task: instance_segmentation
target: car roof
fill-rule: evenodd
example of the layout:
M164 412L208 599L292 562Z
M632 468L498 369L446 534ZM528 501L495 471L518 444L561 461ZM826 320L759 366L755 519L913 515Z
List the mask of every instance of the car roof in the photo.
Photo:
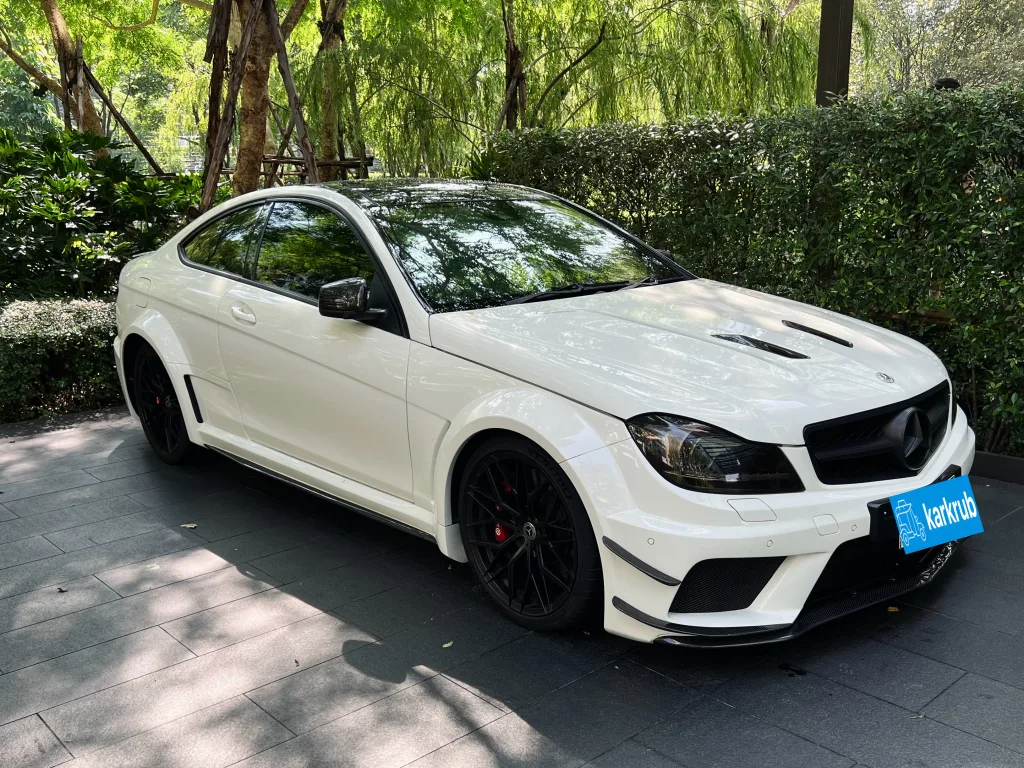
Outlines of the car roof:
M423 205L433 203L456 203L474 200L549 200L553 197L538 190L503 183L462 179L378 178L328 182L318 185L336 191L350 198L358 205L372 212L381 213L391 208Z

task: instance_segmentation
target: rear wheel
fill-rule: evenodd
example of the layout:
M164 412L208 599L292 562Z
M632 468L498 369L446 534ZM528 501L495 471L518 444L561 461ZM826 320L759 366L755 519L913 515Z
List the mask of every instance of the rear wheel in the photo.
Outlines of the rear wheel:
M169 464L177 464L186 459L194 446L189 439L180 403L169 375L155 351L149 345L143 345L134 358L133 375L134 405L142 423L143 429L149 443L160 459Z
M469 458L458 489L458 506L461 535L471 567L499 608L517 622L532 629L553 630L576 625L601 604L602 582L598 549L587 512L567 476L555 462L530 441L510 436L492 439L478 447Z

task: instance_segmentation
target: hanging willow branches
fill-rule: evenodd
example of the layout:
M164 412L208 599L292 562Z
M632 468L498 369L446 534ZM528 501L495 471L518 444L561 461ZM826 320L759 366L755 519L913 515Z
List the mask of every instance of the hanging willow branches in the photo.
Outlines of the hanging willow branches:
M339 136L356 156L355 135L371 144L389 172L435 174L455 172L498 130L545 126L586 125L608 120L666 121L705 111L758 112L812 101L815 75L818 6L771 0L644 0L638 3L604 0L413 0L397 3L382 0L349 0L344 21L344 37L335 48L304 57L306 92L322 94L317 104L310 103L310 118L320 136Z

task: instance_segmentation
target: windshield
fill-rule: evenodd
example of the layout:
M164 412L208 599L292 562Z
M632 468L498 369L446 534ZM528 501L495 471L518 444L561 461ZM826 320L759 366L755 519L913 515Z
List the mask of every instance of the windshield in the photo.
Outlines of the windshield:
M430 202L414 206L389 207L377 212L378 223L396 246L400 260L421 298L437 313L497 306L531 294L577 285L632 283L648 278L679 278L687 273L647 249L639 246L599 221L560 201L531 199L466 199L455 202Z

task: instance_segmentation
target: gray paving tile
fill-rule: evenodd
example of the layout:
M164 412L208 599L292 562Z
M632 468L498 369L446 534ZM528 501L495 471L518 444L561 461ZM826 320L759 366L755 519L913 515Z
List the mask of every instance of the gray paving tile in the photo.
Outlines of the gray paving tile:
M310 617L321 612L313 606L277 589L263 592L180 618L162 625L165 630L196 654L201 655Z
M467 735L409 764L409 768L462 768L467 765L476 768L575 768L585 763L585 759L577 754L568 746L564 746L522 718L521 714L513 712L493 721L482 729ZM616 768L627 764L613 764Z
M0 496L5 504L30 497L62 490L71 489L99 482L97 478L83 471L78 470L31 480L25 480L0 484Z
M128 445L116 443L109 448L90 453L74 453L55 459L47 455L32 459L24 459L18 463L12 463L0 467L0 478L6 481L21 481L30 480L80 469L89 469L99 465L135 459L144 456L152 456L152 450L146 444L136 444Z
M181 532L165 529L122 540L9 568L0 572L0 598L31 591L50 585L56 585L85 575L99 572L138 562L195 546L195 540Z
M598 758L585 764L591 768L677 768L680 764L653 749L644 746L634 739L630 739L610 750Z
M166 527L163 523L142 515L136 514L45 534L44 538L65 552L75 551L146 533Z
M42 537L32 537L0 545L0 573L4 569L14 566L62 554L62 550L49 541Z
M111 639L161 624L269 589L273 586L245 569L227 567L218 571L154 590L18 629L0 637L0 670L9 671L50 659Z
M117 600L119 596L96 578L90 575L55 586L17 595L0 600L0 634L16 629L82 610L99 604Z
M1024 561L1013 560L961 546L945 569L951 576L961 580L990 587L1017 595L1024 595Z
M98 577L122 595L135 594L223 567L228 564L238 564L257 559L267 554L288 549L305 542L317 535L314 528L288 525L259 530L211 543L203 542L201 547L187 552L178 552L157 562L149 563L139 562L98 573ZM192 541L198 540L189 531Z
M18 517L0 502L0 522L16 519Z
M1024 691L974 674L967 674L927 706L922 712L929 717L1018 752L1024 751Z
M50 768L71 759L71 756L37 715L33 715L0 727L0 764L6 768Z
M635 737L635 741L670 757L684 765L711 768L807 768L850 768L855 761L830 751L812 742L781 729L714 699L704 698Z
M355 600L385 591L413 577L407 569L378 558L372 558L282 586L283 590L324 611L330 611Z
M378 554L384 550L370 542L351 536L327 536L325 540L316 540L289 550L251 561L253 565L285 583L289 583L314 576Z
M67 703L41 713L44 720L76 756L91 752L287 676L373 641L372 637L329 616L320 615L154 673Z
M970 537L964 541L964 547L1014 560L1024 560L1024 552L1020 545L1024 538L1024 512L1017 501L1017 511L1006 514L1013 505L1013 502L994 504L979 504L979 511L982 515L985 529L984 533ZM1002 514L1006 515L992 524L987 521ZM16 508L11 504L12 509L17 512Z
M5 503L8 508L20 517L26 517L78 505L138 492L150 488L185 482L186 475L181 472L167 469L104 482L98 482L76 488L38 495Z
M205 548L195 546L195 537L189 537L190 548L182 548L167 555L145 560L136 561L131 564L97 572L97 577L121 595L129 596L166 586L170 584L223 569L231 565L229 561Z
M426 681L253 757L240 764L246 768L313 768L320 766L335 768L362 766L369 768L385 768L402 766L497 718L501 712L457 685L442 678L432 678Z
M896 614L877 613L878 621L864 630L878 640L944 663L1024 689L1024 639L942 615L904 605Z
M930 768L996 768L1024 766L1024 756L932 720L812 674L790 676L769 661L749 673L722 686L715 695L726 703L833 751L877 768L918 768L926 764Z
M200 522L195 531L196 535L209 542L214 542L270 527L301 523L301 520L289 516L267 506L255 505L248 508L239 509Z
M1024 629L1024 597L997 588L958 578L940 578L931 584L904 596L901 601L1010 634L1017 634Z
M68 768L135 768L140 765L152 768L222 768L292 738L291 734L244 697L237 697L133 737L100 751L89 754L70 763Z
M475 609L449 614L377 643L353 650L345 655L250 692L248 696L294 732L305 732L338 718L452 667L522 637L527 632L494 612Z
M107 481L163 469L168 466L153 453L147 449L143 449L138 457L116 462L106 462L93 466L87 467L84 471L101 481Z
M131 514L145 509L141 504L125 497L117 497L23 518L13 518L6 522L0 522L0 543L4 543L62 530Z
M548 636L533 634L497 648L481 656L448 669L444 675L506 711L517 709L596 670L633 650L632 644L599 632L589 636L579 632Z
M706 651L688 649L681 654L677 648L649 645L635 647L631 657L644 666L701 692L708 693L762 661L767 655L764 648L725 648Z
M158 627L104 643L40 664L0 676L0 723L6 723L79 698L171 665L193 658L192 654Z
M489 765L579 765L600 756L623 741L646 729L695 700L700 694L629 660L611 664L524 707L439 750L421 762L423 766Z
M335 609L334 613L344 619L360 626L378 637L384 638L449 612L470 606L474 602L467 585L450 585L432 577L423 577L355 601Z
M216 477L192 471L186 478L179 476L176 482L155 484L150 488L129 492L129 496L148 507L158 507L198 500L207 495L221 492L238 486L239 481L232 476ZM139 475L135 477L145 477L145 475Z
M863 636L849 633L845 628L824 628L799 641L772 647L770 652L777 662L791 664L907 709L917 711L965 674L963 670Z

